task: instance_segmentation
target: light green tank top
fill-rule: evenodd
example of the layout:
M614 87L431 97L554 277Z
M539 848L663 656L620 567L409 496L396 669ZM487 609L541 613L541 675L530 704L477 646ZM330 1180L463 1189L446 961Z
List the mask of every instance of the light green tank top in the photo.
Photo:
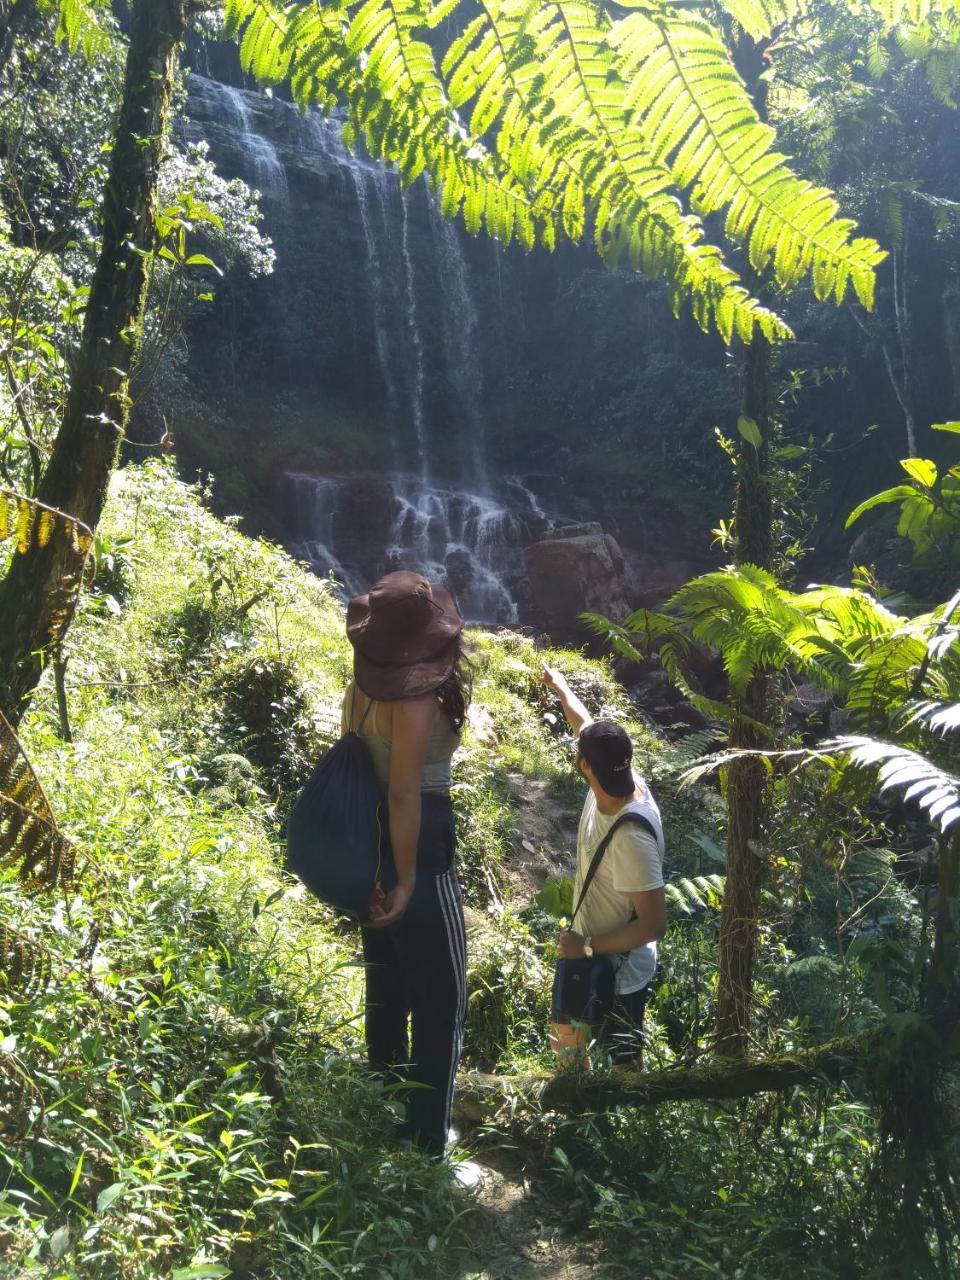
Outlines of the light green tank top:
M441 710L436 719L427 750L420 789L424 792L448 794L450 790L452 778L451 760L460 743L460 736ZM355 686L351 685L345 700L343 728L353 727L364 742L370 754L378 780L386 790L389 780L392 741L370 727L376 725L379 704L373 700L362 727L360 723L363 713L354 714Z

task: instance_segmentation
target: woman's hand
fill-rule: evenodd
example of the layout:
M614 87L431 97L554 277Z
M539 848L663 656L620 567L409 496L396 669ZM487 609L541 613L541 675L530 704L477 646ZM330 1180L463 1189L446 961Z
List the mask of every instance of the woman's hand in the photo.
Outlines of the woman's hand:
M375 928L385 928L399 920L406 910L414 890L415 883L398 883L382 900L371 905L367 919L364 923L364 927Z

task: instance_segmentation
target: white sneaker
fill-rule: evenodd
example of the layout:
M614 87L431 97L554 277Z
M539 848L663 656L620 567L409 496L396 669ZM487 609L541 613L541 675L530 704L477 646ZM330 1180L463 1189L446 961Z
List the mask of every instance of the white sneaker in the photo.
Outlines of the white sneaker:
M461 1190L475 1190L482 1184L484 1175L481 1166L472 1161L464 1160L463 1161L451 1162L449 1166L454 1180Z

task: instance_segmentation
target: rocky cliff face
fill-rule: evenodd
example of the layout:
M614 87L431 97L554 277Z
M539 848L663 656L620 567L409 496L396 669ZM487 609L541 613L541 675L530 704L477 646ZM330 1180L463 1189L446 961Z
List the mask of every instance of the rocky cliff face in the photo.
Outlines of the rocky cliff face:
M658 298L632 277L612 277L574 253L526 258L445 223L423 183L403 194L396 175L342 145L338 121L300 113L287 102L195 74L190 79L186 139L205 139L221 173L241 177L262 193L266 229L277 246L277 270L266 280L227 279L191 335L190 378L194 403L215 405L220 418L212 455L205 410L177 424L181 451L218 474L240 472L246 478L233 492L258 492L256 520L324 573L332 570L350 592L396 564L414 564L451 584L472 619L560 627L571 621L548 582L559 573L580 606L622 613L639 597L667 595L688 569L687 550L706 542L681 515L682 495L664 496L655 463L641 466L646 432L652 439L662 424L634 419L630 407L638 379L655 387L665 415L716 412L697 401L716 375L708 361L681 387L656 362L664 331L677 340ZM536 550L547 531L575 522L598 520L604 528L577 548ZM663 475L695 466L663 456Z

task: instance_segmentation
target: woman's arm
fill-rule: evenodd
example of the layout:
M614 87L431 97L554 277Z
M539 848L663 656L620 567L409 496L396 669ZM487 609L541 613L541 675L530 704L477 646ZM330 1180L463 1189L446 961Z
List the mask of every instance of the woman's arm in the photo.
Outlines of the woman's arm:
M430 694L419 698L400 701L393 705L391 758L388 793L391 844L398 878L397 886L387 896L382 906L372 908L369 921L370 927L384 927L395 922L405 910L415 887L417 854L421 817L421 787L426 754L438 711L436 695Z

